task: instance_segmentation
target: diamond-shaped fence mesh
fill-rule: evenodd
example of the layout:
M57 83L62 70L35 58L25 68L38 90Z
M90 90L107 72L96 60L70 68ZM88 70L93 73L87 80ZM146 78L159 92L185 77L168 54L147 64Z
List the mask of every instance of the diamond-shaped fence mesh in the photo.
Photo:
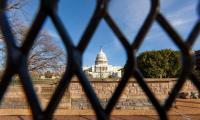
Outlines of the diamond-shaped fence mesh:
M161 120L167 120L168 118L167 114L178 93L188 77L200 92L200 81L192 72L192 57L191 48L193 44L197 39L200 29L200 20L198 19L194 27L191 31L189 36L185 42L183 39L166 19L159 9L159 0L150 0L151 4L151 8L142 26L134 39L133 43L129 43L127 39L124 35L108 12L107 8L109 7L109 0L96 0L96 7L88 25L85 30L77 46L74 45L57 13L57 6L58 0L41 0L40 8L29 30L21 47L16 46L16 40L11 30L11 27L6 14L4 10L6 7L7 0L0 0L0 28L4 37L4 40L6 44L7 52L6 68L0 82L0 102L2 99L6 90L11 82L11 78L16 74L18 74L22 84L26 96L32 112L33 118L36 120L43 120L52 119L54 113L65 91L69 85L73 75L77 76L95 112L97 119L102 120L109 119L112 111L118 100L130 77L134 76L138 83L154 106ZM118 38L125 50L127 55L127 60L123 75L118 86L114 92L105 109L101 106L100 101L97 97L92 87L89 83L89 80L82 70L82 56L99 24L101 20L105 20L107 24ZM173 88L169 96L163 104L160 104L146 83L136 64L136 52L140 46L148 32L154 22L158 22L160 26L167 34L179 49L182 56L182 69L181 74ZM66 70L60 81L47 106L46 109L42 110L38 97L35 92L31 80L31 78L28 73L27 62L29 52L35 40L45 21L49 16L59 34L68 53L67 58L67 65ZM196 9L199 13L199 8Z

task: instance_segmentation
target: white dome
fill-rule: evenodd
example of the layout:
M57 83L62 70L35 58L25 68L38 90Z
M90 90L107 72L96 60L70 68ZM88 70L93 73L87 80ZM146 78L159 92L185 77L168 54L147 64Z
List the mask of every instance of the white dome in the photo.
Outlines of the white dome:
M100 51L97 55L96 58L95 65L104 64L108 64L107 58L106 55L103 51L103 49L100 49Z

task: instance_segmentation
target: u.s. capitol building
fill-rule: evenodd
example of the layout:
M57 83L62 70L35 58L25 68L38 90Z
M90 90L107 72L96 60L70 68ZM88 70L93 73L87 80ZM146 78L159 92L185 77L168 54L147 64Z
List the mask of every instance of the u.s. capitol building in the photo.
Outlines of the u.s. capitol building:
M83 70L85 73L93 78L101 78L116 77L120 78L122 76L121 69L124 68L120 66L116 66L110 65L109 66L108 61L107 57L102 48L101 48L99 52L96 57L95 64L95 65L90 66L92 67L83 67Z

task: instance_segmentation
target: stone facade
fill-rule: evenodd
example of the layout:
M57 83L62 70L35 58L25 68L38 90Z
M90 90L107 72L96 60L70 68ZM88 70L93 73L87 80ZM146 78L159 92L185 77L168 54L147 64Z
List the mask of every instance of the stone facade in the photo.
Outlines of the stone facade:
M96 57L95 64L90 67L83 67L83 70L87 75L92 77L93 78L102 78L115 77L120 78L122 76L121 71L122 68L124 68L120 66L116 66L110 65L108 64L108 60L106 55L103 51L103 49L100 49L100 50Z
M134 79L130 79L128 83L119 100L116 106L115 105L115 109L142 109L151 108L152 106L150 102L147 98L144 93L140 87ZM84 91L82 87L75 77L70 84L68 90L66 90L64 97L63 97L59 106L60 109L90 109L91 107L90 103L89 103ZM11 85L2 102L0 107L3 108L26 108L30 107L27 104L24 94L22 90L22 86L15 84L16 85ZM117 79L108 79L105 81L95 80L91 81L91 84L100 100L101 104L105 107L110 97L111 97L119 82ZM148 85L152 91L160 101L161 103L168 96L173 86L176 81L176 79L147 79L146 81ZM42 108L46 106L56 86L57 85L55 81L51 81L47 82L49 84L41 84L45 82L35 82L35 90L37 94L38 95L42 105ZM182 91L193 92L198 92L197 90L190 81L187 81L184 86L183 85Z

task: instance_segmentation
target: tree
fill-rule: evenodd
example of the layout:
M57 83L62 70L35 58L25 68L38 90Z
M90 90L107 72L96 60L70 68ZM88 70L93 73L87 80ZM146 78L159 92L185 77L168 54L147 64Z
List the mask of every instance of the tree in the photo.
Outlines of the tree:
M8 2L7 6L4 11L12 11L21 10L23 6L27 4L28 1L31 1L29 0L23 0L23 2L20 0L8 0Z
M149 51L141 53L137 58L137 63L140 70L144 76L144 77L151 78L168 78L177 77L180 73L181 63L179 59L180 59L180 54L178 51L174 51L169 49L163 49L165 50L155 51Z
M40 33L35 41L29 54L28 63L28 65L29 71L34 72L42 72L42 73L49 69L56 71L61 72L61 66L65 66L65 53L63 49L57 44L53 40L51 36L44 30L40 32ZM14 28L13 32L15 35L17 40L17 44L20 46L22 44L22 40L23 40L28 30L29 29L22 24L20 25L13 25L15 29ZM1 51L4 52L5 52L5 47L1 47Z
M42 32L37 39L34 44L31 51L30 51L28 63L30 72L31 71L36 71L41 72L46 70L49 69L60 72L61 66L61 65L65 66L65 54L63 50L64 49L61 49L59 45L55 43L54 42L51 37L50 37L48 33L44 32Z
M200 54L200 50L198 50L194 52L193 57L194 61L194 65L192 71L193 69L193 73L195 73L199 78L200 76L200 56L199 58Z
M47 70L44 74L45 78L52 78L53 74L52 72L48 71Z
M197 67L195 65L192 70L192 72L200 78L200 70L195 68Z
M37 73L43 73L48 70L53 70L60 73L64 71L62 71L63 66L65 66L65 56L66 56L64 51L53 39L46 30L42 30L39 35L38 35L32 48L29 54L28 65L29 71L33 73L39 72ZM28 30L28 28L24 21L14 15L15 16L9 16L9 19L15 22L11 22L12 30L12 31L15 36L16 37L18 46L20 46L24 39ZM19 0L10 0L8 6L5 10L12 13L13 11L16 12L16 10L21 10L23 5L25 4L24 1L22 2ZM3 53L5 53L5 45L1 44L0 47L0 51ZM1 59L5 59L5 55L4 57L2 54ZM3 39L3 37L0 33L0 39ZM30 0L25 0L28 1Z
M25 4L29 1L27 0L26 0L22 2L19 0L8 0L7 5L8 6L4 9L2 10L1 8L1 11L6 12L8 17L10 21L16 21L12 23L14 23L17 21L13 20L13 18L17 18L15 14L18 13L20 13L22 9L22 8L24 5ZM3 35L2 34L0 29L0 58L1 62L0 65L1 71L3 67L4 68L6 56L5 52L6 53L5 45L3 41L4 39Z

